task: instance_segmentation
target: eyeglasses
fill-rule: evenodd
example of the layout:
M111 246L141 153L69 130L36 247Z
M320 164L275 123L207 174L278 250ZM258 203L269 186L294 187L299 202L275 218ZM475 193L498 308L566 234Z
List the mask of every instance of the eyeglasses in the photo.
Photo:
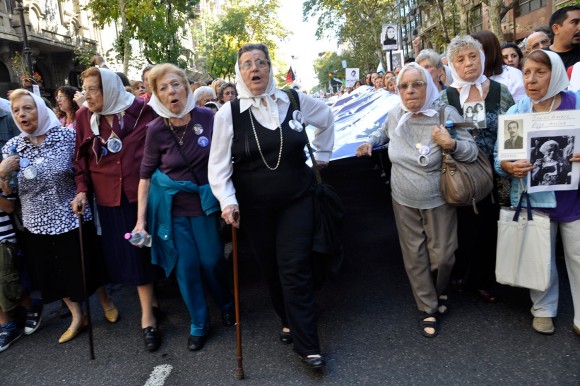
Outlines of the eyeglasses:
M541 48L545 48L549 46L550 44L550 39L547 38L535 43L531 46L531 50L533 50Z
M415 82L405 83L401 83L398 85L398 89L402 90L406 90L411 87L415 89L421 88L426 85L426 82L422 81L413 81Z
M222 94L227 96L230 95L236 96L234 95L236 95L236 91L227 91Z
M269 66L269 62L266 60L262 59L258 59L254 62L250 61L243 62L239 67L243 70L247 70L251 69L254 65L259 69L263 69Z
M99 88L95 87L89 87L88 89L84 88L82 88L82 92L86 95L94 95L101 91Z

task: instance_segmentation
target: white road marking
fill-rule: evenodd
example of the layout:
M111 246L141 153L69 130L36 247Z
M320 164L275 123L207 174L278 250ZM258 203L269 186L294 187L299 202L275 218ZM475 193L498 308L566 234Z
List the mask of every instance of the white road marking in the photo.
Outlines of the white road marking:
M166 380L170 374L174 366L167 364L163 364L165 365L160 365L155 367L151 373L147 381L144 386L163 386Z

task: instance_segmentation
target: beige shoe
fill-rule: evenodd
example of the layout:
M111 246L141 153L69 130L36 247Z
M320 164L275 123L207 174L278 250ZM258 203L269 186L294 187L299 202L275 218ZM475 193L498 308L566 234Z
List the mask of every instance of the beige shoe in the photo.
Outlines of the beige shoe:
M118 309L114 306L113 307L107 310L104 310L104 315L106 320L110 323L115 323L118 321L119 315Z
M575 325L573 325L573 331L575 334L580 336L580 328Z
M553 334L555 330L551 317L534 317L533 322L533 329L539 333L549 335Z

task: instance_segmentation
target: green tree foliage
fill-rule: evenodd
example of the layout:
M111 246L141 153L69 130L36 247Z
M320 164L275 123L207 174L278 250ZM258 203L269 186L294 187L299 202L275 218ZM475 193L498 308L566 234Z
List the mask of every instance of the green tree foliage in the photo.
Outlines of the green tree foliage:
M183 50L181 40L186 34L189 22L194 18L193 9L200 0L90 0L85 8L92 14L92 20L101 28L110 23L116 23L122 27L117 37L115 47L119 55L119 60L123 62L125 71L127 71L131 56L130 41L135 38L143 48L143 53L148 60L153 63L168 62L179 64L178 59Z
M308 0L304 3L303 12L304 19L317 18L318 27L317 32L317 37L328 36L335 36L340 44L346 44L349 50L345 54L349 67L360 67L361 73L369 71L376 67L379 62L386 68L384 63L385 59L382 49L382 43L380 37L383 24L389 22L397 22L397 2L393 0Z
M196 35L198 42L198 68L204 68L214 78L230 78L235 76L235 63L237 59L237 53L240 47L248 43L263 43L267 45L272 59L275 60L276 52L278 47L288 35L288 32L278 20L279 0L245 0L231 4L224 9L225 13L218 18L200 21L202 28L197 30Z

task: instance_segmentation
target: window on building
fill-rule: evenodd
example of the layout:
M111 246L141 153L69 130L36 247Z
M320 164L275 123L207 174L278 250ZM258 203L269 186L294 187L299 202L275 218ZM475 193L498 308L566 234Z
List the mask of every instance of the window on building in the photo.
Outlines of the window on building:
M480 4L476 6L472 8L471 7L470 14L471 28L471 32L481 31L482 29L483 23L482 8L481 4Z
M546 7L548 0L519 0L519 4L516 6L515 11L516 17L524 15L541 8Z

